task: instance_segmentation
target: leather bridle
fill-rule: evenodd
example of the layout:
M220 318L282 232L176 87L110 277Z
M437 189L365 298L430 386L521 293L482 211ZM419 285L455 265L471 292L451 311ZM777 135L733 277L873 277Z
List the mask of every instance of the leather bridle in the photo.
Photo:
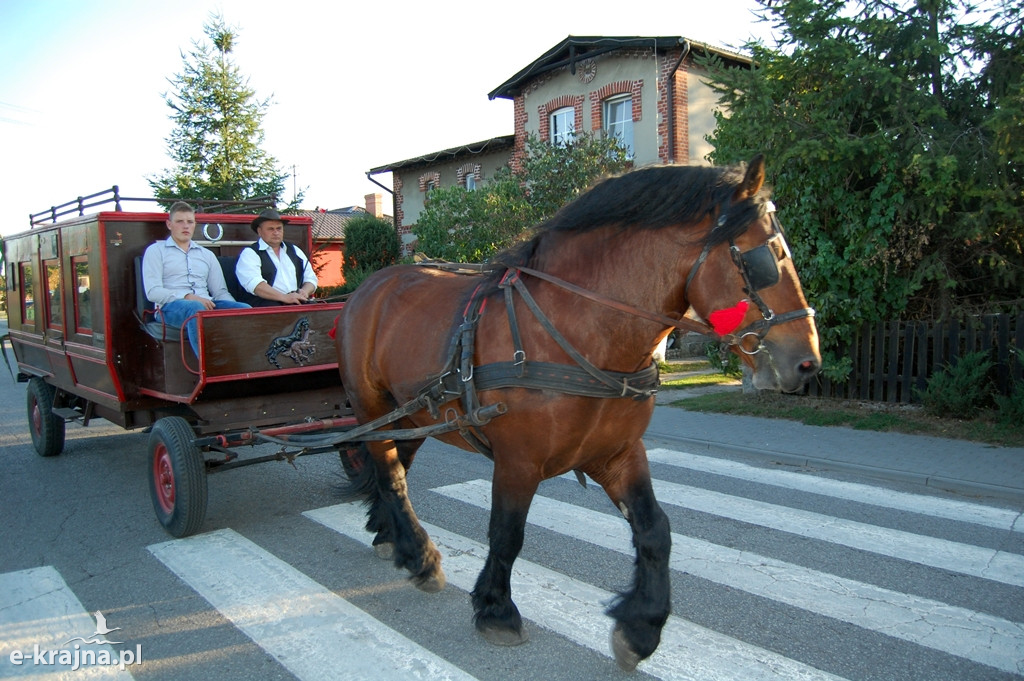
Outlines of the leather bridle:
M763 340L774 326L805 318L814 318L815 310L809 307L776 314L760 296L759 291L777 284L780 278L779 263L791 256L781 225L776 216L774 203L767 201L764 206L770 217L773 233L765 244L743 252L737 247L733 238L729 239L730 254L744 281L744 292L761 313L762 317L740 330L719 337L723 352L729 347L736 346L745 354L754 355L764 349ZM709 238L700 255L692 267L686 281L684 293L688 292L690 285L713 247L713 241ZM713 229L721 229L728 221L728 210L722 210ZM751 338L757 341L751 350L746 344Z

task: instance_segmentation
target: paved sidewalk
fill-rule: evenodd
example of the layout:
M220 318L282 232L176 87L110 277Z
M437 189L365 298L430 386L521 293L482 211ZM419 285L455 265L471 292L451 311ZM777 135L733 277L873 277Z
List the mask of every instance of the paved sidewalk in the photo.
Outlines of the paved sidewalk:
M981 443L924 436L858 430L842 427L809 426L792 420L691 412L680 408L657 406L645 438L677 443L691 453L737 452L787 463L836 470L852 470L883 478L912 482L968 495L1001 497L1024 505L1024 448L998 447Z

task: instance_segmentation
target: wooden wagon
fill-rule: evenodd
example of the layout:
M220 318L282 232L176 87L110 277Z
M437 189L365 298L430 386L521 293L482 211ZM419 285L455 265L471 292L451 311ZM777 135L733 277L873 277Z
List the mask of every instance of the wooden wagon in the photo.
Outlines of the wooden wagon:
M141 276L141 257L147 246L168 236L165 212L124 212L116 188L72 203L32 217L30 230L4 238L10 340L17 363L16 379L27 383L27 417L34 447L40 456L56 456L63 450L66 424L101 418L127 429L148 429L150 489L157 517L170 534L181 537L197 532L205 515L207 498L206 473L318 451L313 448L239 460L236 446L260 444L263 438L305 432L350 429L355 425L341 386L334 343L329 336L343 303L322 302L247 310L216 310L198 313L199 349L197 357L180 328L164 326L145 299ZM237 286L233 263L240 250L254 241L250 214L203 212L197 213L196 242L217 253L230 288ZM296 216L287 222L285 239L312 254L312 220ZM112 210L86 214L85 208L113 203Z

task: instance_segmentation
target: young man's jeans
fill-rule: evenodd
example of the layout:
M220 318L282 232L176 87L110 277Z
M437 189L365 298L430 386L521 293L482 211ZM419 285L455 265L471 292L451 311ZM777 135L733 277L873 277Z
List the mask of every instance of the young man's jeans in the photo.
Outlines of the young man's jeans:
M182 326L184 321L205 308L202 302L193 300L179 299L163 305L159 308L158 315L163 318L165 324L178 327ZM186 329L190 344L196 356L199 357L198 344L198 328L197 320L193 317L187 324ZM234 301L219 300L215 302L215 309L232 309L251 308L248 304Z

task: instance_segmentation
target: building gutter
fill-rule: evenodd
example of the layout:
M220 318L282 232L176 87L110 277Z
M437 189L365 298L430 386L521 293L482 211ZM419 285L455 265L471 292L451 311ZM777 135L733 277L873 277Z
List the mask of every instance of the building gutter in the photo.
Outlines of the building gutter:
M394 195L393 189L389 188L378 181L371 176L372 171L367 171L366 174L367 179L391 194Z
M394 193L393 189L389 188L378 181L371 176L372 171L367 171L366 174L367 179L376 185L380 187L392 195L394 203ZM400 227L397 206L393 210L392 220L396 235L399 234Z

